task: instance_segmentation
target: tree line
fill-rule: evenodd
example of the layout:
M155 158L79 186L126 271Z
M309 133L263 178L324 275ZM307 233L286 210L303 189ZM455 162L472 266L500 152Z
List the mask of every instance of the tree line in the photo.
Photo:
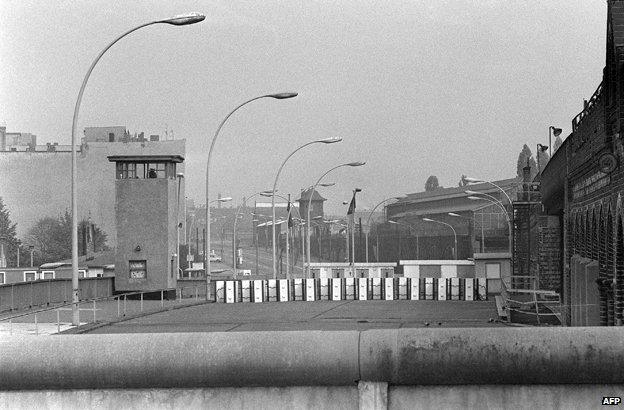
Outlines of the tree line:
M18 238L16 230L18 224L11 222L9 211L0 196L0 240L3 244L7 267L17 267L18 252L20 256L19 266L30 266L31 250L33 257L33 265L38 266L44 263L57 262L71 258L71 214L67 210L57 217L46 216L36 221L23 239ZM78 255L84 255L88 252L98 252L109 250L107 243L107 234L95 224L88 219L79 222L78 231Z

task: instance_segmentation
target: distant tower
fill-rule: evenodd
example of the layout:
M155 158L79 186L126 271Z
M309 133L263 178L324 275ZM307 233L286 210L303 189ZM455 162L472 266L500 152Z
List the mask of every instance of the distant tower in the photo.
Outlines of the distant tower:
M108 156L109 161L116 163L115 201L117 245L115 263L115 291L152 291L174 289L177 283L177 264L178 250L176 249L178 200L178 183L182 183L182 178L176 178L176 165L184 160L182 156L174 155L156 155L152 156Z

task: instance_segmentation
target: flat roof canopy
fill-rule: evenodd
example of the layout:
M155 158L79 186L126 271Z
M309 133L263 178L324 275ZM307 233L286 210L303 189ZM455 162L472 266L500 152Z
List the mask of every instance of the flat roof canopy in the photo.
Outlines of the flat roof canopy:
M184 157L180 155L117 155L113 156L109 156L107 157L110 162L138 162L142 163L149 162L171 162L180 163L184 161Z

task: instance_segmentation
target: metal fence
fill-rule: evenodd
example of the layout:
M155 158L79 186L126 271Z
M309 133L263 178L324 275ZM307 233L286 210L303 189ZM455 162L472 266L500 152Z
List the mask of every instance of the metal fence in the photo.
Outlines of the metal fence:
M72 279L47 279L27 282L0 285L0 312L16 311L38 307L66 303L71 301L72 293ZM79 280L79 296L80 300L109 296L113 295L113 289L114 277L101 277L99 278L85 278Z

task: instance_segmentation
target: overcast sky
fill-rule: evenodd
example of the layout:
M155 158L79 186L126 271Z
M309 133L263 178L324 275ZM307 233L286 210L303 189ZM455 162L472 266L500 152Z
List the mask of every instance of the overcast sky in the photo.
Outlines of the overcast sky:
M299 97L289 100L260 100L244 107L228 120L216 144L211 167L211 192L239 198L270 188L280 163L293 149L316 138L343 137L343 143L309 146L292 157L281 174L278 190L296 196L332 166L359 160L368 162L363 168L342 168L325 179L338 185L323 190L328 211L342 213L354 187L362 188L357 206L371 206L387 197L422 191L428 175L437 175L442 186L456 186L462 174L490 179L514 177L518 153L526 142L534 152L536 143L548 144L548 125L559 126L569 135L571 120L600 83L605 59L606 7L605 0L507 0L351 1L134 1L130 2L1 0L0 9L0 119L8 130L35 133L40 144L50 141L69 145L73 110L80 84L93 58L113 38L136 25L190 11L206 14L205 22L185 27L154 25L135 32L109 50L91 76L81 108L79 129L89 126L125 125L132 132L164 135L165 126L187 141L186 170L187 194L203 204L206 156L212 135L225 115L240 102L269 92L298 91Z

